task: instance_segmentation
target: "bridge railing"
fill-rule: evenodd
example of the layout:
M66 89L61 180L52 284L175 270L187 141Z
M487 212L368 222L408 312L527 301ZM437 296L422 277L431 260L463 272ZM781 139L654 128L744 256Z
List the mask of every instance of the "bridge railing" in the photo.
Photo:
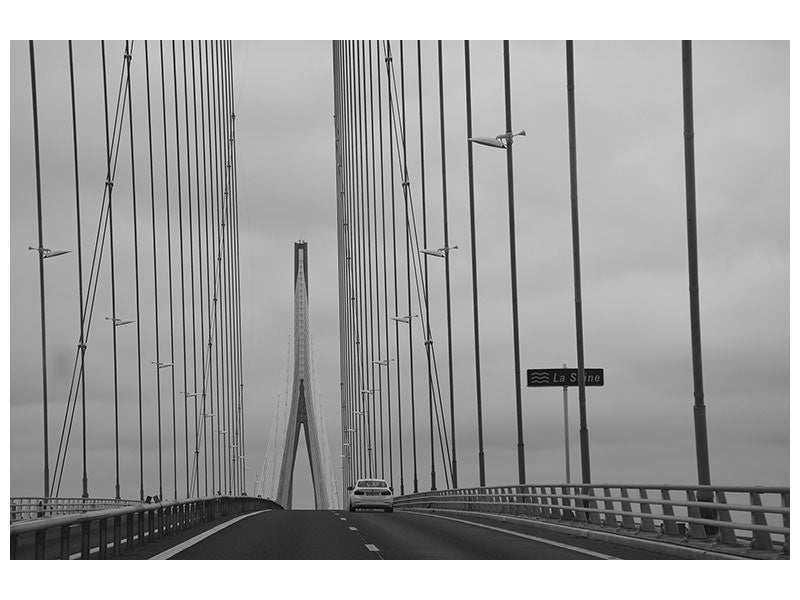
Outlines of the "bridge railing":
M25 497L23 498L11 498L10 505L10 519L11 523L24 520L31 520L66 515L139 504L140 500L120 499L73 498L55 498Z
M399 497L394 501L397 508L440 509L485 513L518 515L551 520L570 521L578 524L655 534L667 537L712 541L732 547L747 547L757 550L777 550L789 555L789 487L702 486L661 484L635 485L610 484L578 484L523 485L469 488L425 492Z
M245 496L217 496L211 497L154 503L138 503L134 505L31 520L19 521L10 525L11 545L10 558L59 559L118 556L122 551L134 549L148 542L171 536L179 532L224 516L266 509L281 509L279 505L267 499Z

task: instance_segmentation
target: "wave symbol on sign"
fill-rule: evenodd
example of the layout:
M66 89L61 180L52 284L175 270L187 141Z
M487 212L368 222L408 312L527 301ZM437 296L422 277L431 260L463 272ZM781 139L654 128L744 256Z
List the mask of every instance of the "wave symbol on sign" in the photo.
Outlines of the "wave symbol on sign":
M530 378L532 383L549 383L550 379L548 373L540 373L538 374L532 374Z

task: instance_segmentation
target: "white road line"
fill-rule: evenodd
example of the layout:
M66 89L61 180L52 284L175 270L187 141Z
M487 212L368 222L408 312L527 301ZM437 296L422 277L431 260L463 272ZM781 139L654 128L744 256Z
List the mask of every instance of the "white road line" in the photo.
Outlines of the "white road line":
M459 519L445 516L426 513L415 513L420 515L449 520L512 535L518 537L572 551L597 558L608 560L615 560L617 557L562 543L514 531L466 520Z
M350 526L349 529L349 530L353 531L357 531L359 530L355 527Z
M342 521L346 521L346 518L342 517L340 517L341 522Z
M379 552L379 550L375 545L371 544L365 544L365 546L369 551L374 552Z
M175 555L207 538L221 530L243 519L260 514L264 512L269 512L269 509L246 514L230 520L200 534L178 545L150 558L150 560L163 560L168 559Z

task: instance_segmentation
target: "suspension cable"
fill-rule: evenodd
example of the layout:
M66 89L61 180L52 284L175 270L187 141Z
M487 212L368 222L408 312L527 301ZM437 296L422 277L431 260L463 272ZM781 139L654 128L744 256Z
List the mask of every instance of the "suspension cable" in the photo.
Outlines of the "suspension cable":
M384 149L382 111L382 102L380 68L380 59L378 55L379 42L376 42L376 62L378 93L379 155L381 188L382 258L382 270L383 274L385 349L384 359L386 363L387 371L386 383L387 401L387 431L389 454L389 485L393 487L393 461L391 405L391 386L389 348L388 303L387 268L386 243L385 196Z
M132 60L132 51L126 42L125 62L126 66L126 81L128 108L131 167L131 176L134 254L135 294L137 341L137 381L138 403L139 451L140 499L143 495L143 481L144 477L143 464L143 439L142 406L141 347L141 325L138 246L138 226L136 196L136 181L134 132L133 121L132 89L130 75L130 64Z
M468 169L469 211L470 215L471 261L473 314L473 328L475 363L477 414L478 448L479 482L481 487L486 486L483 434L482 398L480 359L478 299L476 232L474 195L473 145L469 140L472 136L471 74L470 69L470 50L469 41L464 41L466 105L466 121Z
M174 311L172 265L172 255L169 186L169 162L167 138L167 119L165 81L163 42L159 41L162 111L164 150L165 198L167 241L167 249L169 292L170 349L171 377L173 425L173 431L175 431L175 376ZM158 433L158 458L159 488L162 488L162 427L161 420L162 414L159 394L157 423ZM188 468L187 471L187 490L186 497L189 498ZM186 450L188 454L188 441L187 440Z
M427 248L427 218L426 193L424 135L423 90L421 50L421 42L417 40L417 64L418 86L420 149L421 194L423 225L423 246ZM433 385L431 371L431 351L432 339L430 327L430 318L429 301L426 293L424 306L425 314L425 348L426 352L429 410L430 450L431 464L431 490L437 490L436 481L433 418ZM424 288L429 289L428 256L424 256Z
M452 461L451 474L453 488L457 488L457 471L456 448L455 417L452 347L451 293L448 225L446 147L444 112L443 62L442 49L442 41L438 40L438 68L440 119L440 130L442 181L443 229L445 252L444 250L445 272L446 301L448 348L448 362L450 409L450 431L452 448L451 457Z
M79 386L81 390L82 424L82 498L88 498L88 485L86 439L86 406L85 383L85 348L84 325L85 317L83 297L83 282L81 228L80 193L77 128L75 83L74 72L73 50L72 41L68 41L72 124L75 186L77 247L79 315L80 331L79 345L80 353L80 365Z

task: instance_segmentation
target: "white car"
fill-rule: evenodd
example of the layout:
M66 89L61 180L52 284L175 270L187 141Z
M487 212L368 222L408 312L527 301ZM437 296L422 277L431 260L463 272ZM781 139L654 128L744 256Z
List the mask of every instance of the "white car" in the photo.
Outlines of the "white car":
M354 486L349 486L348 491L350 492L349 501L349 510L353 512L361 508L369 508L382 509L386 512L393 512L393 490L385 480L379 479L359 479Z

